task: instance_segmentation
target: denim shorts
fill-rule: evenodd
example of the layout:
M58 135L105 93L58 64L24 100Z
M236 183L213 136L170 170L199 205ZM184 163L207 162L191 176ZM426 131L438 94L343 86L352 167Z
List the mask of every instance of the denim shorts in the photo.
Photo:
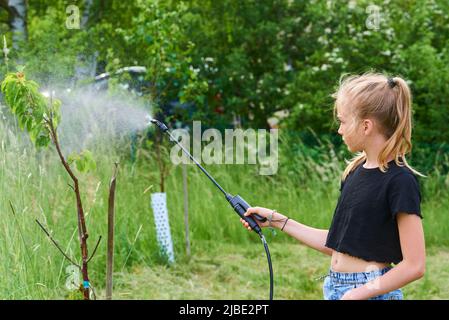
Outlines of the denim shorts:
M359 287L372 280L381 276L393 268L391 267L387 267L378 271L351 273L343 273L330 270L324 281L323 288L324 300L340 300L345 293L350 290ZM403 298L402 290L398 289L369 299L370 300L402 300Z

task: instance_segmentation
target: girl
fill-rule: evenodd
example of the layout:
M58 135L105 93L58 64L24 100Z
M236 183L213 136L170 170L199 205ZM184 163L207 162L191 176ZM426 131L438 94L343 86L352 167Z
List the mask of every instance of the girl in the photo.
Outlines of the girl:
M344 170L341 181L340 194L329 230L316 229L302 224L273 210L260 207L249 208L245 215L257 214L267 218L266 222L260 224L261 228L269 226L278 228L310 247L331 256L330 270L324 281L323 290L325 300L352 299L398 300L403 298L400 288L409 283L423 277L425 270L425 247L420 206L421 197L417 175L423 176L408 165L405 156L411 149L412 114L410 89L401 77L388 78L381 74L369 73L358 76L350 76L341 81L339 88L333 96L335 100L334 112L340 123L338 131L350 151L357 153ZM242 224L249 229L248 224L241 218Z

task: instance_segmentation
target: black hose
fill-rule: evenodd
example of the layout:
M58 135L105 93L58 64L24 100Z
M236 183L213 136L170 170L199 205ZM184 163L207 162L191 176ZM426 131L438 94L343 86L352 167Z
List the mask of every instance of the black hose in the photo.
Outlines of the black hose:
M270 301L273 300L273 272L271 258L269 250L268 245L264 236L260 231L259 235L263 243L266 253L268 262L270 277Z

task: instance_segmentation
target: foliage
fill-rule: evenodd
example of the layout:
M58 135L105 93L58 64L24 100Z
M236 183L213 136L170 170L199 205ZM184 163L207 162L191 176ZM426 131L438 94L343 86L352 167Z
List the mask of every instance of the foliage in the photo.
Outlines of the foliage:
M449 47L448 36L449 7L446 0L420 1L301 1L273 0L262 3L255 1L234 2L229 1L194 1L190 9L196 16L189 31L200 52L197 57L207 56L216 61L218 71L208 78L212 80L210 95L221 92L227 117L233 112L241 116L245 126L264 127L276 111L288 110L290 115L281 126L293 130L305 131L309 127L319 135L336 131L332 116L333 101L330 96L334 91L341 75L345 73L359 73L372 70L403 76L410 84L414 97L415 141L431 143L449 141L449 132L444 128L449 119L449 103L447 93L449 89ZM378 17L378 28L368 28L370 19ZM376 4L380 15L372 17L371 8Z
M13 52L15 57L27 65L27 71L28 75L39 82L44 87L67 87L71 85L75 74L76 68L83 64L80 58L81 53L89 54L93 51L89 41L89 33L74 29L68 29L66 26L67 15L65 9L67 4L60 1L54 1L43 10L39 10L30 3L30 8L28 16L28 40L20 46L20 52Z
M201 113L205 98L204 94L208 87L207 81L198 75L198 70L192 61L192 56L198 53L196 46L190 39L185 29L188 19L187 11L189 6L182 2L178 3L171 8L165 2L154 0L142 0L131 3L109 3L107 9L114 14L104 16L104 20L92 26L92 32L98 36L97 43L103 45L104 51L100 47L99 59L103 59L106 66L106 70L112 72L124 66L137 65L145 66L147 70L145 78L147 85L143 90L151 105L155 114L170 102L177 101L182 104L188 102L196 103L197 114ZM187 115L182 113L178 115L179 120L187 121Z
M81 153L77 154L75 153L70 155L67 160L68 164L70 164L75 163L76 167L79 172L83 172L94 171L96 168L96 163L91 152L88 150L83 150Z
M53 98L49 99L39 92L39 86L35 81L26 79L24 72L8 73L0 86L7 105L11 111L17 118L19 126L22 130L26 130L29 134L31 141L38 147L47 147L51 139L51 134L48 121L52 121L55 131L61 119L60 109L61 107L61 101ZM77 154L72 154L68 157L67 161L69 165L75 163L77 169L81 172L88 172L96 169L96 164L92 154L89 150L84 150Z
M173 1L141 0L131 2L93 1L88 13L88 22L79 31L65 28L67 2L43 0L29 3L28 27L29 39L20 52L12 52L13 57L24 60L31 75L43 78L70 79L79 63L79 55L96 55L97 74L106 71L113 72L124 66L139 65L146 67L144 94L150 104L164 114L184 122L200 118L209 126L217 127L230 126L234 116L240 117L244 127L268 127L267 120L280 110L288 111L289 116L280 122L281 127L304 132L309 128L318 134L335 134L336 129L331 113L333 101L330 96L343 73L359 73L372 70L403 76L410 84L414 98L415 142L429 144L433 152L437 152L440 144L449 141L449 133L444 126L448 122L449 50L449 7L446 0L418 1L311 1L278 0L237 2L230 0ZM379 15L376 29L368 24L373 17L373 5L377 6ZM87 9L85 1L79 1L80 13ZM176 111L167 109L170 103Z
M38 91L39 87L37 83L31 80L27 80L24 73L20 72L7 74L1 85L1 89L7 104L10 108L13 114L17 117L18 123L21 129L26 129L33 143L38 147L44 147L48 145L51 139L47 121L51 118L56 128L60 119L60 110L61 102L56 99L49 101Z

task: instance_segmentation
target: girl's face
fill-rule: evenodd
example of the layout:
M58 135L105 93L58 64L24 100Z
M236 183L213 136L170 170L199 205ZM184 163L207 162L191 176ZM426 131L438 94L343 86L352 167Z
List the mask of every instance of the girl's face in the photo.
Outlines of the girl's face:
M350 152L354 152L363 151L364 147L364 137L363 130L361 125L361 121L358 121L354 115L352 114L347 106L342 105L337 107L337 116L339 124L338 132L342 137L343 141L347 146Z

